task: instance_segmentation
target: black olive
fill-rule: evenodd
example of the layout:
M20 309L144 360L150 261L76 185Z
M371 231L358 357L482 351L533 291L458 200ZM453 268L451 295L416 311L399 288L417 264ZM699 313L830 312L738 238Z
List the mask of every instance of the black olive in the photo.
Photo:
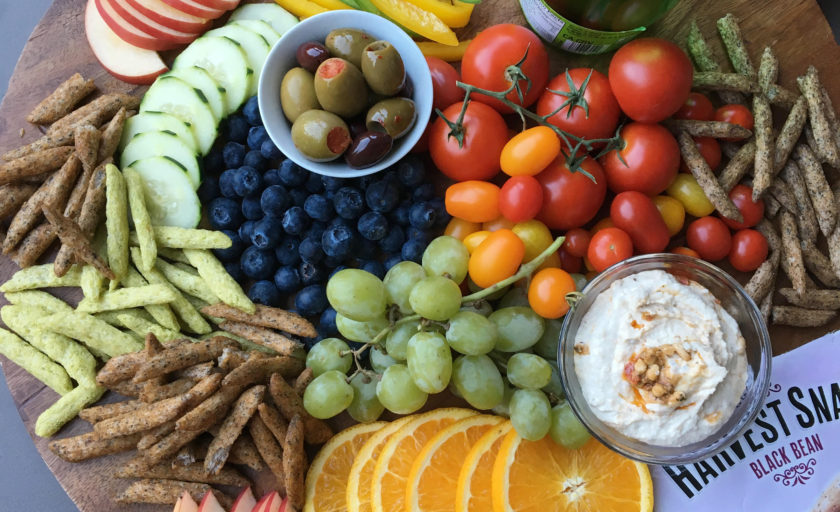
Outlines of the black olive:
M389 153L393 144L393 140L391 136L386 133L373 131L368 131L362 133L354 139L350 146L345 153L345 160L350 167L359 169L369 167L377 163Z
M319 65L330 57L330 54L324 45L316 42L307 42L300 45L296 52L296 58L300 66L312 73L316 71Z

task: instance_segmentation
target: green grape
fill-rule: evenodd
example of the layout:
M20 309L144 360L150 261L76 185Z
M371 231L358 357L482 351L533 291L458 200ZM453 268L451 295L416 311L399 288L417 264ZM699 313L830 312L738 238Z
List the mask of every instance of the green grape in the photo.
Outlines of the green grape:
M386 305L386 294L383 282L371 273L357 269L344 269L333 275L327 283L326 292L329 303L340 314L357 321L366 321L373 320L384 314Z
M359 372L351 378L350 385L354 391L353 399L347 409L351 417L358 422L372 422L379 418L384 410L384 406L379 401L376 395L376 390L377 380L363 373Z
M452 374L452 359L451 352L443 335L433 332L418 332L411 337L408 343L406 360L408 368L417 387L427 393L438 393L446 389Z
M507 382L504 382L504 393L502 401L495 407L494 406L491 410L493 413L501 416L510 417L510 412L509 407L510 401L516 389Z
M402 364L395 364L386 369L376 386L376 395L382 405L391 412L398 414L410 414L420 409L426 402L428 395L416 386L407 367Z
M388 354L382 347L377 345L370 348L369 351L369 359L372 369L378 373L382 373L389 367L397 363L397 361Z
M550 363L551 371L550 379L548 384L541 389L547 393L552 400L562 399L565 395L557 366Z
M536 354L516 353L508 359L507 368L507 377L511 384L521 389L539 389L549 384L551 377L551 366L546 360Z
M429 276L418 282L411 291L409 298L409 302L413 311L423 317L435 321L446 321L459 311L461 303L461 291L457 284L450 279L440 276Z
M510 286L506 286L496 291L485 297L487 300L494 301L499 299L503 297L509 290ZM484 289L475 283L472 279L468 277L467 282L468 288L471 293L475 293L480 291Z
M543 438L549 431L552 424L551 407L547 397L541 390L519 389L514 392L509 405L511 422L518 435L525 439L532 441L537 441Z
M460 311L471 311L482 315L483 316L489 316L493 311L493 307L488 301L484 300L480 300L479 301L468 303L470 304L461 306Z
M534 352L551 361L557 361L558 349L560 334L562 328L563 320L557 319L545 319L545 328L543 334L534 346Z
M514 286L499 300L496 306L497 309L519 306L529 306L529 303L527 295L527 290L518 286Z
M527 307L516 306L499 309L488 317L497 326L499 337L494 349L505 352L518 352L531 347L538 342L544 332L544 320L531 309Z
M306 357L306 367L311 368L315 377L316 377L328 371L335 370L345 373L349 370L353 363L353 359L350 348L346 342L337 338L326 338L313 345Z
M387 335L385 342L385 347L389 355L398 361L405 361L408 341L413 335L417 333L420 324L419 320L415 320L396 325L394 329Z
M504 397L504 381L497 367L487 355L480 355L476 356L462 356L454 361L452 379L460 395L472 406L480 410L491 409L499 405Z
M378 334L390 325L385 315L372 320L363 322L350 319L340 313L336 313L336 325L340 334L349 340L361 343L368 343Z
M459 284L463 281L467 274L470 255L467 249L461 241L451 236L440 236L431 241L424 251L422 258L422 266L428 276L443 276L452 279L455 283Z
M459 311L450 319L448 328L446 332L446 339L451 348L462 354L469 355L479 355L489 353L494 347L498 338L498 333L495 325L484 316L474 312L466 311Z
M577 291L582 291L588 282L587 278L583 274L577 273L573 273L569 275L574 279L575 287Z
M590 438L590 433L577 418L571 408L571 406L565 401L552 408L551 413L551 422L550 435L555 442L569 449L576 449L582 447Z
M409 315L414 312L409 303L409 295L414 286L427 276L422 266L412 261L403 261L390 268L384 278L383 282L385 287L387 302L398 306L402 314Z
M346 374L336 370L332 370L324 373L315 378L304 390L303 403L305 410L315 418L324 419L330 418L342 412L351 404L354 394L353 388L346 381Z

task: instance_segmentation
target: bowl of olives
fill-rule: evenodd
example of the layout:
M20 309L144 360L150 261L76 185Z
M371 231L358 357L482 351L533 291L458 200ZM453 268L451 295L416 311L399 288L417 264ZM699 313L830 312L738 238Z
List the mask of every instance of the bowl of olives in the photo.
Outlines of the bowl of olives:
M432 83L429 68L416 43L398 26L379 16L361 11L342 10L322 13L304 20L284 34L268 55L259 83L258 98L262 119L269 136L287 157L302 167L318 174L336 177L356 177L375 173L394 164L414 147L425 131L432 108Z

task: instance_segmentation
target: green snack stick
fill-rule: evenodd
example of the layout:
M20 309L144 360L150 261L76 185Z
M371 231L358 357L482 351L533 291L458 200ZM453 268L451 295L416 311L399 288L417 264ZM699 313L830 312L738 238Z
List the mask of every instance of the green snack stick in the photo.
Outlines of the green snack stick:
M210 305L219 302L219 298L215 295L208 285L201 276L192 274L175 265L170 264L158 258L156 266L171 283L184 292L199 298Z
M15 334L7 330L0 328L0 352L5 356L59 394L63 395L69 393L72 389L72 384L66 371L59 364L55 363L51 359Z
M177 331L181 329L176 317L168 304L148 304L143 307L158 324L168 329ZM125 286L130 287L135 287L144 286L148 284L141 274L134 268L130 266L124 282Z
M110 287L113 291L127 273L128 263L128 239L129 233L127 203L127 193L125 180L119 169L110 163L106 168L106 213L107 247L108 262L117 279L111 282Z
M176 292L169 286L158 284L150 284L146 286L123 288L112 291L105 292L99 300L83 299L77 307L77 311L88 313L120 309L126 309L145 306L151 304L168 304L176 299Z
M26 290L50 287L76 287L80 286L81 269L75 265L63 276L59 277L54 274L52 263L32 266L18 271L5 283L0 287L0 291L5 293Z
M119 313L117 316L118 320L126 327L143 338L148 333L153 333L162 343L170 342L184 337L178 332L167 329L153 322L145 320L141 317L125 313Z
M184 253L216 296L224 303L251 314L255 312L256 307L243 291L239 284L230 276L216 257L206 250L185 249Z
M38 290L27 290L29 291L11 292L5 294L6 298L11 304L25 306L32 306L46 310L49 312L69 312L74 311L72 307L60 299L46 292Z
M104 387L93 385L80 385L62 397L40 415L36 421L35 430L36 435L43 437L49 437L53 435L65 424L77 416L79 411L98 400L107 391Z
M138 239L141 255L141 268L150 269L154 264L157 254L157 250L154 231L149 213L146 207L144 187L141 176L134 170L128 167L124 173L127 189L129 205L136 235Z
M44 329L67 336L80 341L89 347L109 357L137 351L143 348L143 344L135 340L132 336L117 329L104 321L86 313L76 311L71 313L55 313L41 319L40 324Z

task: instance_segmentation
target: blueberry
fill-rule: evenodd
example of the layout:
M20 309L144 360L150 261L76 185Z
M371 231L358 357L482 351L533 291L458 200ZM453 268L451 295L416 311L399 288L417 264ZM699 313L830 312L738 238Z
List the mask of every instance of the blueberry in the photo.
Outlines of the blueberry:
M343 255L331 256L327 255L324 259L323 263L326 268L329 269L344 265L349 258Z
M448 224L452 217L446 210L444 198L436 197L429 201L428 200L428 204L433 207L436 213L436 218L435 222L434 227L439 228L444 228Z
M251 236L251 240L254 246L260 249L273 249L278 246L283 237L283 231L280 218L271 216L266 216L256 222Z
M200 200L205 203L210 201L215 198L220 196L221 194L218 177L213 176L206 176L199 187L197 192Z
M266 170L263 174L263 180L266 186L276 185L280 185L282 182L280 178L279 170L275 168Z
M263 183L261 174L254 167L248 166L242 166L237 171L234 183L234 188L237 195L241 197L249 196L257 192L263 188Z
M391 219L396 223L402 226L406 226L409 225L409 211L411 207L411 201L402 201L390 214Z
M355 219L359 217L365 209L364 200L361 192L357 189L353 187L342 187L336 191L333 200L334 207L337 214L344 219Z
M435 192L434 187L431 183L425 183L420 185L413 189L412 196L413 201L418 202L425 201L431 199L435 196Z
M299 188L293 188L289 190L289 194L292 200L292 205L303 207L306 199L309 195L305 189Z
M360 189L364 190L372 183L379 179L375 174L369 174L358 178L357 183Z
M246 219L253 220L257 220L263 217L263 211L260 204L260 200L258 196L250 196L243 199L241 205L242 214Z
M384 265L380 261L376 260L359 260L359 269L366 271L376 276L380 279L384 278L386 271Z
M253 96L248 99L243 107L242 112L244 117L250 125L254 126L263 125L258 104L258 96Z
M260 205L263 212L267 215L281 217L291 205L292 200L286 188L281 185L272 185L265 188L260 196Z
M224 261L231 261L238 260L245 247L245 245L235 231L231 230L223 230L222 232L230 238L232 242L231 247L224 249L215 249L214 253L219 260Z
M329 275L329 278L331 278L337 273L340 271L349 268L345 265L338 265L332 269Z
M260 150L262 143L266 140L270 140L270 139L266 130L263 126L254 126L249 129L247 137L247 145L249 149L254 150Z
M416 240L424 243L428 243L431 239L431 234L429 231L416 228L412 226L405 229L405 236L406 240Z
M374 243L361 243L357 245L357 250L355 256L360 259L374 259L378 258L379 254L379 249L378 244Z
M321 334L327 336L334 336L338 335L338 330L336 324L336 311L331 307L327 307L320 316L317 331Z
M412 227L419 229L429 229L434 226L437 218L437 212L433 206L427 202L421 202L413 205L409 211L409 221Z
M221 230L226 229L236 229L242 221L242 216L238 202L229 198L219 197L210 202L208 214L211 226L215 229Z
M299 247L299 241L296 237L290 236L286 236L279 243L275 250L276 260L282 265L295 265L300 262Z
M280 266L274 275L274 282L278 290L288 293L295 292L299 289L301 284L298 269L292 266Z
M358 240L354 231L346 226L336 225L328 228L322 235L322 250L329 256L343 259L352 255Z
M239 261L224 262L223 265L226 271L232 278L238 282L241 282L245 280L245 276L243 272Z
M244 274L248 277L256 280L265 279L271 276L276 265L276 260L274 251L260 249L254 246L246 248L241 257L240 262Z
M319 315L328 307L328 303L324 286L320 284L306 286L306 287L299 291L295 298L295 306L299 313L304 316L310 316Z
M282 226L286 233L293 235L300 235L307 229L309 222L309 218L301 206L294 206L285 211L282 220Z
M305 183L305 187L306 191L312 194L323 192L325 190L321 175L310 173Z
M266 139L261 145L259 149L263 157L269 160L274 160L278 159L284 155L280 150L274 143L271 139Z
M369 185L365 191L365 196L366 202L369 208L374 211L384 213L393 210L399 202L399 188L397 184L390 180L380 180Z
M279 305L281 301L281 295L279 290L271 280L260 280L253 283L249 289L247 295L255 303L275 307Z
M356 223L355 221L346 219L341 217L335 217L327 223L327 227L343 226L353 230L355 229Z
M408 155L395 165L397 177L401 183L407 187L414 187L420 185L423 181L425 177L425 167L420 157L416 155Z
M314 237L320 240L321 236L327 227L326 223L319 221L313 221L309 228L305 233L303 237Z
M286 186L292 188L301 186L306 182L310 174L309 172L299 166L291 160L287 159L282 162L279 167L278 170L280 177L281 183Z
M384 260L383 265L386 271L391 269L395 265L403 261L400 253L396 253L391 255Z
M329 176L321 176L321 180L323 188L328 191L336 191L343 187L343 186L347 185L347 180L340 178L333 177Z
M241 241L247 245L251 245L251 238L256 222L255 220L247 220L241 224L238 230L238 235Z
M261 173L267 169L268 165L268 161L264 158L259 150L252 150L247 152L243 160L243 165L253 167Z
M223 158L225 166L229 169L232 168L236 168L241 166L245 156L246 151L244 145L237 142L231 141L226 143L223 149Z
M218 145L210 150L210 151L204 158L204 168L207 173L216 175L222 172L225 168L224 160L221 148Z
M239 115L233 115L228 118L227 125L227 135L229 140L241 143L246 142L248 131L250 127L246 119Z
M375 241L382 239L387 234L388 228L388 222L383 214L375 212L367 212L359 218L357 225L358 230L362 237L368 240Z
M387 253L398 253L405 242L406 238L403 229L399 226L392 225L386 235L379 242L380 248Z
M234 185L238 171L238 169L228 169L221 173L219 180L219 191L222 196L230 198L236 198L237 196Z
M319 221L326 222L332 219L334 211L331 202L326 199L323 195L317 194L311 194L306 200L304 204L304 210L311 218Z
M426 247L426 243L422 241L414 239L409 239L402 247L400 254L403 260L413 261L417 263L421 262L422 255Z
M326 276L326 272L320 264L308 262L302 262L298 268L301 284L301 285L306 286L313 284L317 284L325 281Z
M310 237L306 237L301 242L299 246L299 252L302 260L308 262L317 263L323 260L325 255L321 247L321 243L320 238Z

